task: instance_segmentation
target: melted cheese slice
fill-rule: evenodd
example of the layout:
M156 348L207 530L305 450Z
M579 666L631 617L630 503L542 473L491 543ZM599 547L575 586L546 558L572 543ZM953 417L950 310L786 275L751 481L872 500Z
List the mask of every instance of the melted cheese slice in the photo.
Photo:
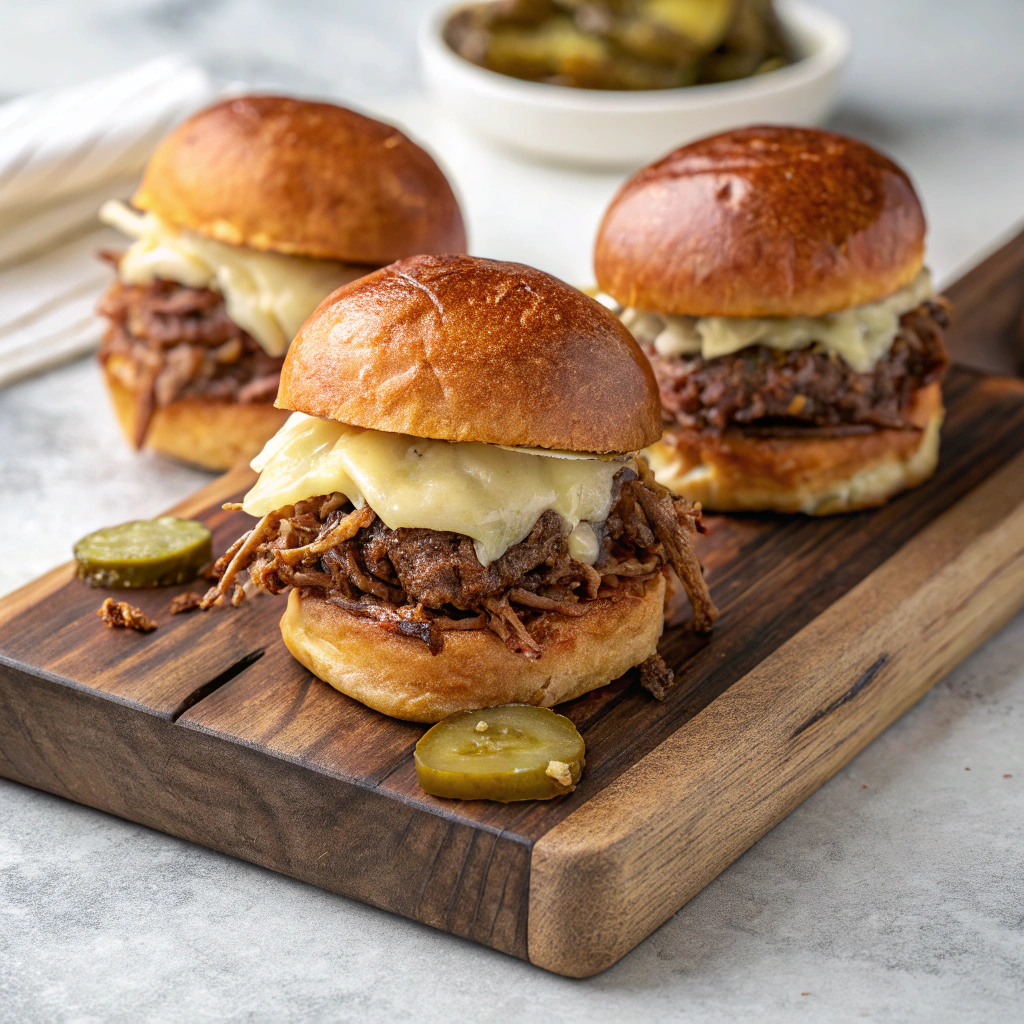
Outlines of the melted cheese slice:
M694 317L672 315L627 308L620 315L625 325L642 343L651 344L664 357L700 355L704 360L729 355L755 344L786 351L817 344L840 357L857 373L869 373L889 351L898 331L900 317L934 294L928 269L923 269L911 284L878 302L818 317L768 318Z
M257 517L312 496L341 491L358 509L368 504L389 528L423 528L460 533L472 537L478 560L485 566L526 538L542 512L555 509L570 525L569 549L573 557L592 565L598 553L597 537L589 523L603 522L609 514L612 498L612 481L622 462L598 458L551 457L476 442L454 443L366 429L294 413L251 464L262 475L243 501L244 511Z
M336 288L363 275L367 269L340 263L271 253L218 242L170 225L151 213L143 215L119 201L107 201L100 210L100 219L136 240L119 261L119 277L128 284L147 285L156 279L173 280L188 287L213 289L223 295L228 318L255 338L268 355L282 356L299 329L320 302Z

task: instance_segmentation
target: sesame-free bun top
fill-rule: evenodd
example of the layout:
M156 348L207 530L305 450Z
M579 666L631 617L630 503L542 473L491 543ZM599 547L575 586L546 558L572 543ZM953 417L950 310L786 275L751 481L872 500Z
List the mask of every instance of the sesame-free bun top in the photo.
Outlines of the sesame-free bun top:
M246 96L227 100L197 113L166 136L154 152L132 203L168 222L222 242L268 251L376 266L416 253L464 252L467 241L458 204L445 177L431 157L393 127L334 105L275 96Z
M727 132L686 145L633 175L614 198L598 231L594 267L599 285L623 305L667 313L700 316L816 316L876 301L910 283L923 265L925 219L913 186L903 170L875 149L854 139L816 129L758 126Z
M653 371L636 342L615 315L595 300L550 275L521 264L457 255L412 257L383 268L337 290L309 317L290 347L281 375L277 406L362 427L429 438L592 452L633 452L661 437L660 400Z

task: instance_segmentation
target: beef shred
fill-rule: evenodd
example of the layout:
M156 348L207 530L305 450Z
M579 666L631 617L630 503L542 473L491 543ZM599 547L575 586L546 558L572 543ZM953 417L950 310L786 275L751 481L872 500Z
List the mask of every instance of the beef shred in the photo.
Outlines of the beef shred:
M104 600L97 614L108 628L125 628L143 632L149 632L155 630L158 625L156 621L147 615L139 608L123 601L118 602L109 597Z
M419 639L434 653L441 651L446 631L489 628L514 652L536 659L543 651L532 625L547 615L585 616L598 600L641 596L646 583L673 568L693 605L695 630L709 631L717 615L693 549L693 537L700 528L700 506L693 507L657 483L646 463L638 458L635 469L623 466L613 481L613 505L607 521L595 525L601 548L594 567L571 558L568 549L569 524L554 510L543 512L526 538L487 566L480 564L470 537L453 532L414 528L391 530L367 507L356 510L342 493L318 496L268 514L220 558L212 570L218 581L203 598L203 608L240 598L239 574L247 571L254 587L276 594L290 588L325 599L354 614L371 619L386 630Z
M908 418L915 391L942 378L949 363L942 333L949 323L949 306L943 298L926 302L903 316L891 349L869 373L857 373L842 359L815 345L790 351L781 351L759 345L709 360L698 357L665 357L644 345L660 386L665 426L718 431L734 425L750 433L772 436L807 436L810 428L816 436L834 436L883 428L907 429L915 427Z
M675 676L673 672L659 655L655 654L640 665L640 678L641 686L651 694L657 700L664 700L675 683Z
M209 401L241 403L271 403L276 397L283 358L268 355L256 341L228 317L222 295L207 288L189 288L176 282L159 279L148 285L132 285L116 280L101 297L97 310L108 322L99 353L100 360L121 383L136 396L133 440L137 448L143 443L155 409L167 406L180 399L194 398ZM115 263L118 257L105 254Z

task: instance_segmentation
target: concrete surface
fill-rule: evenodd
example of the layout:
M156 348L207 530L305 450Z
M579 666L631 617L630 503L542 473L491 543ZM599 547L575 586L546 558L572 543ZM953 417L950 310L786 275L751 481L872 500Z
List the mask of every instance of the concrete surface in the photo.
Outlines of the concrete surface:
M1015 621L618 966L586 983L556 978L502 955L56 798L0 781L0 1023L169 1021L621 1021L1012 1021L1024 1015L1024 616ZM478 146L418 98L411 33L430 5L407 0L273 4L267 0L81 0L75 4L7 5L0 47L0 95L77 80L172 49L192 53L223 78L340 97L399 119L438 150L463 195L475 252L529 261L580 283L589 279L588 249L597 217L620 177L535 167ZM1024 217L1024 4L944 0L827 0L854 28L856 55L835 126L880 144L911 169L932 220L930 264L946 280ZM112 521L156 513L207 479L202 473L125 451L88 360L0 393L0 594L65 559L76 536Z

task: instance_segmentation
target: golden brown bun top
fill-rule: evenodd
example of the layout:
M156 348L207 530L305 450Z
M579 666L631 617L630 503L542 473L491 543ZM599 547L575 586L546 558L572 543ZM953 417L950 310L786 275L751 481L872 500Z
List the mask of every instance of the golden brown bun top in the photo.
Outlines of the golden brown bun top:
M354 425L429 438L596 452L630 452L661 437L660 395L650 366L634 339L611 312L591 298L550 275L524 265L465 256L418 256L392 264L335 291L309 318L290 347L282 373L277 406Z
M756 126L724 133L686 145L632 176L613 199L599 230L595 253L595 271L600 287L624 305L668 313L701 316L815 316L879 300L909 283L923 265L925 219L910 179L896 164L863 142L820 130L788 127Z
M194 115L166 136L152 156L132 204L174 224L223 242L263 250L377 266L417 253L464 252L467 243L461 215L450 185L432 158L395 128L334 105L273 96L246 96L221 102Z

